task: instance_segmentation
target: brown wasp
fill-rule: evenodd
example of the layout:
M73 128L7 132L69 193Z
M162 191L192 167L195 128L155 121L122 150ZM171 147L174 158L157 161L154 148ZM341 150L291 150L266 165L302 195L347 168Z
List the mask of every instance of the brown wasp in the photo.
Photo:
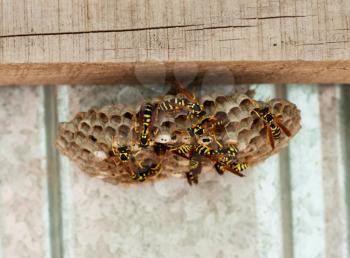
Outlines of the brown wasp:
M284 126L280 119L282 115L278 114L278 115L273 114L271 108L268 106L264 106L262 107L258 107L253 109L253 111L264 123L263 127L265 127L267 131L267 138L273 150L275 147L275 139L279 139L281 135L281 129L290 138L291 134L289 130ZM252 103L256 106L254 102Z

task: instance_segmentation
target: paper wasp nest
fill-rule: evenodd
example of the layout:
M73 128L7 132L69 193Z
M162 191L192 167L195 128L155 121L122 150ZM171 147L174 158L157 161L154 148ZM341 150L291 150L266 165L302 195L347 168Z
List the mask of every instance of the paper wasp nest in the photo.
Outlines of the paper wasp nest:
M122 166L117 166L113 159L111 149L113 136L121 144L132 144L131 149L137 152L135 160L154 160L162 163L162 168L159 174L148 179L149 181L170 176L184 177L185 173L189 170L189 161L175 154L168 153L163 156L158 156L154 153L152 148L142 149L138 148L138 137L134 130L137 123L137 114L139 107L131 107L120 105L109 105L101 108L94 108L86 112L79 112L70 122L60 123L57 138L57 146L61 153L67 156L72 160L85 172L92 176L100 178L112 183L136 183L130 177L126 169ZM227 118L229 122L225 126L225 130L217 136L219 141L236 143L240 151L239 156L240 160L247 163L251 167L271 156L287 145L289 140L300 130L300 112L294 104L282 99L273 99L267 103L272 109L272 113L282 115L281 120L291 133L291 137L287 137L282 130L281 138L275 141L275 147L273 151L269 143L263 121L256 116L252 110L256 107L245 94L235 94L231 96L210 95L202 97L200 100L209 114ZM186 130L191 125L185 114L180 112L173 114L161 112L154 126L160 129L156 140L160 142L169 140L170 135L175 131L181 129ZM186 142L186 137L179 137L175 140L178 144ZM203 163L207 170L214 165L208 160Z

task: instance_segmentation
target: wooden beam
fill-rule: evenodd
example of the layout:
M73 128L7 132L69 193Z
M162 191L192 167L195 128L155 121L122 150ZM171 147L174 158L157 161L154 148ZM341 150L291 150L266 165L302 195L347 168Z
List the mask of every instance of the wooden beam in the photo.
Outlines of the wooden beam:
M247 61L239 61L235 62L196 62L164 63L126 63L122 64L106 63L101 64L97 63L68 63L46 64L0 64L0 85L4 85L15 84L19 85L56 84L110 84L127 83L131 84L144 83L164 83L166 74L174 73L179 78L192 78L198 73L203 73L210 78L213 84L226 83L330 83L338 82L341 83L350 83L350 61L311 62L307 61L273 61L269 62Z
M338 60L350 60L350 5L349 1L306 0L302 1L288 0L284 1L228 0L215 1L205 0L192 0L188 1L176 0L99 1L91 0L47 0L39 4L33 0L1 0L0 5L0 64L5 64L1 68L1 83L32 83L42 82L49 83L64 82L101 83L118 81L107 76L120 78L125 75L113 73L127 71L133 63L152 63L157 62L172 63L215 62L229 62L231 67L237 68L236 75L239 82L285 82L282 72L294 71L290 82L349 82L348 66L338 68ZM293 67L298 60L309 61L325 61L325 63L316 63L305 64L298 68ZM22 72L21 82L13 78L17 68ZM8 65L15 64L46 64L32 67ZM246 63L246 61L262 61L262 69L259 64ZM90 76L85 75L97 67ZM303 74L296 76L296 71ZM51 75L47 72L57 72Z

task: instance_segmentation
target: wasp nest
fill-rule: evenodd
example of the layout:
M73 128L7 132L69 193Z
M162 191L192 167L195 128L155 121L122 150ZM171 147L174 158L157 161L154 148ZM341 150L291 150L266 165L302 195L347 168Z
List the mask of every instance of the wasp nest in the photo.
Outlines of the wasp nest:
M59 151L75 162L82 170L90 175L112 183L134 183L125 167L116 163L112 150L112 141L116 141L121 145L125 144L129 145L136 161L154 161L162 164L160 173L151 177L149 181L170 176L184 177L189 168L189 161L173 153L169 152L163 155L156 155L152 148L139 148L137 128L139 123L139 113L140 107L132 107L121 105L109 105L101 108L93 108L86 112L79 112L70 122L60 123L56 143ZM245 162L251 167L271 156L287 145L289 140L300 130L300 112L294 104L282 99L274 99L266 103L260 102L253 102L251 98L244 94L235 94L231 96L210 95L202 97L200 100L208 114L223 118L227 121L223 129L215 135L219 142L236 144L239 150L238 158L241 162ZM186 112L169 113L160 111L153 124L158 130L152 141L162 143L182 144L191 141L191 137L187 135L175 135L178 130L186 131L191 125L191 121L187 117ZM272 148L267 136L267 129L263 120L256 115L254 111L256 104L269 106L273 114L280 114L281 122L291 132L289 138L282 129L280 138L275 140L275 149ZM209 160L204 160L203 167L209 168L213 166ZM166 96L162 99L172 98L175 96ZM155 98L152 102L158 102Z

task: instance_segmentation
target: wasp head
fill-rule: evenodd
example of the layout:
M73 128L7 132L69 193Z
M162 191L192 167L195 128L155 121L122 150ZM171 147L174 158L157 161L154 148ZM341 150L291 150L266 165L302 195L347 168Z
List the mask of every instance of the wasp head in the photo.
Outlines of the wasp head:
M255 113L260 117L262 117L269 113L270 113L270 111L269 107L265 106L265 107L258 108L254 108L253 111Z
M195 103L191 105L193 116L200 117L204 116L207 113L204 110L204 106L198 103Z
M147 147L149 144L149 139L147 135L146 134L142 134L144 135L141 135L140 142L140 146L143 147Z
M126 161L128 160L130 155L130 151L127 146L121 146L119 147L118 148L119 156L122 161Z

